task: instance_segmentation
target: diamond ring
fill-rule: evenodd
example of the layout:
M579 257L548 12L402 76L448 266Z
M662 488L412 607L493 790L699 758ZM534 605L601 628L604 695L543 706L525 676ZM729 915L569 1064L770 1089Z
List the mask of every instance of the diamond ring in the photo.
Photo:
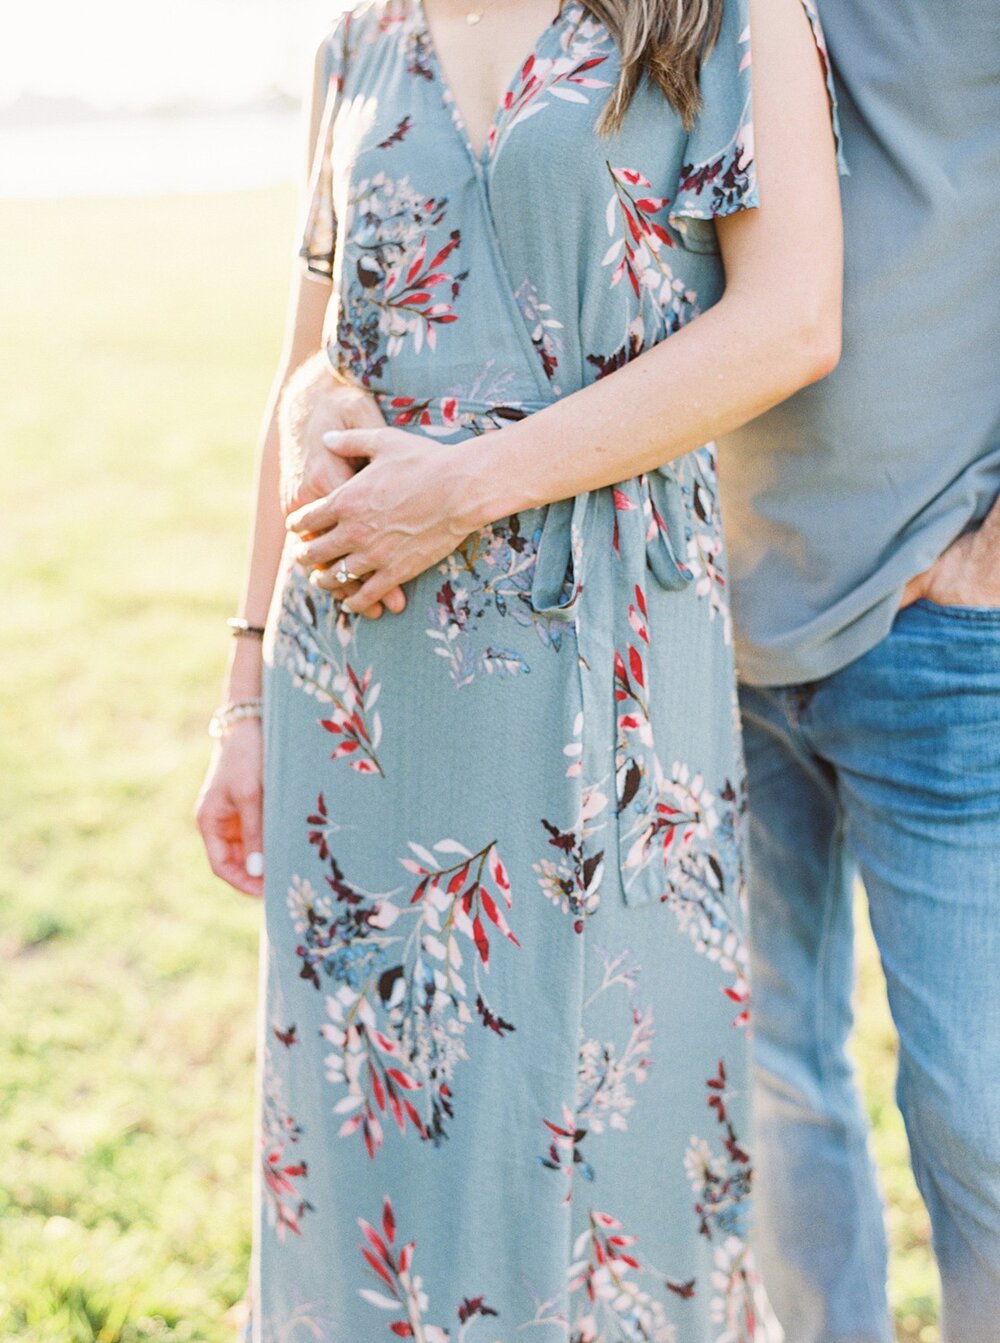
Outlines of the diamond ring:
M352 581L358 581L359 577L342 562L337 568L334 575L337 581L342 584Z

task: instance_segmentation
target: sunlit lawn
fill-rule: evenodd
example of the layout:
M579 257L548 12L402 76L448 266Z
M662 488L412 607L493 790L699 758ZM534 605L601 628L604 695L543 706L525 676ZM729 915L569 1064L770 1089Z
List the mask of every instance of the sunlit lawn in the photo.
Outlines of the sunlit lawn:
M232 1340L248 1268L257 908L212 880L203 862L189 815L207 754L204 723L215 702L243 554L255 436L279 344L295 210L290 192L202 198L0 205L0 833L0 1339L40 1343L137 1343L141 1340ZM860 1055L888 1193L895 1250L893 1293L904 1339L929 1343L937 1337L926 1219L906 1167L905 1137L891 1101L894 1043L868 941L864 942Z

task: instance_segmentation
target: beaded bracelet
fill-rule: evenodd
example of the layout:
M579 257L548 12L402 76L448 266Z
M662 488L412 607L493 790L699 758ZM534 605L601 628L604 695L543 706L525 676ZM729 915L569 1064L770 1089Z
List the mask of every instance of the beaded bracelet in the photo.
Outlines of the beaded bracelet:
M208 734L215 738L220 738L234 722L249 718L262 718L263 702L261 696L251 699L229 702L219 707L213 714L208 725Z
M262 640L265 633L265 627L251 625L244 617L229 617L226 622L234 637L247 637Z

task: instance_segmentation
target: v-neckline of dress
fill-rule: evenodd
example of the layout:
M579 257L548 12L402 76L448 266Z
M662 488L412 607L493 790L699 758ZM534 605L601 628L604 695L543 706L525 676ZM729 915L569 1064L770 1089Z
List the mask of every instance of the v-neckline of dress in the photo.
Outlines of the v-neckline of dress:
M481 150L477 153L471 141L466 121L456 97L427 18L424 0L413 0L414 11L421 36L433 63L435 78L441 90L442 100L448 104L452 122L469 158L479 176L484 173L493 140L499 129L508 101L522 78L526 64L538 55L544 43L553 30L558 27L571 7L570 0L561 0L559 11L539 32L516 66L502 93L493 113Z

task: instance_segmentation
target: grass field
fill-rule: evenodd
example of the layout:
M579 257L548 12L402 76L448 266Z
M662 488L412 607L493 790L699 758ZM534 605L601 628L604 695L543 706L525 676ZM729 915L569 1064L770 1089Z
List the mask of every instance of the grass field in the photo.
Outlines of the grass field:
M238 1318L249 1252L253 1029L259 909L210 878L189 815L208 753L204 725L216 701L226 645L223 618L233 609L242 565L256 427L278 353L293 217L291 193L268 192L204 198L0 205L0 444L0 831L0 1339L34 1343L229 1343ZM894 1043L866 928L861 952L859 1056L887 1192L894 1251L892 1291L902 1340L934 1343L935 1289L924 1213L909 1177L902 1127L891 1100Z

